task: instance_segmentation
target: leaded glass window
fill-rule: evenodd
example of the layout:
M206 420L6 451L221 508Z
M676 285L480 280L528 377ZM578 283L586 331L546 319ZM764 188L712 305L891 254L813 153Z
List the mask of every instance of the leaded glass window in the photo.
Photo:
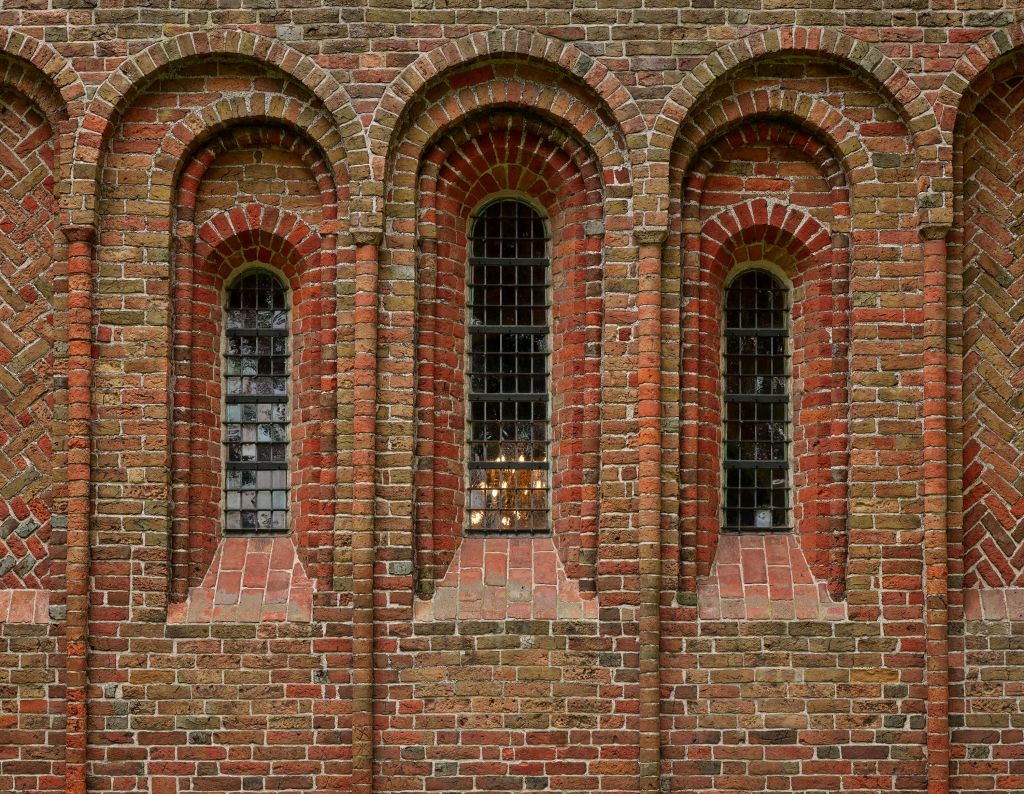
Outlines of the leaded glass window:
M468 456L469 492L468 530L482 532L546 532L549 527L548 437L549 427L548 365L549 339L549 267L543 221L533 209L518 200L501 200L488 205L473 223L468 288L469 386Z
M775 276L765 270L748 270L737 277L726 289L724 347L724 480L724 528L732 530L762 531L788 529L790 506L789 332L788 290Z
M226 468L225 489L225 532L281 532L287 529L288 502L289 344L289 317L286 289L274 274L263 271L245 273L227 292L226 323L226 344L224 362L226 392L224 434Z

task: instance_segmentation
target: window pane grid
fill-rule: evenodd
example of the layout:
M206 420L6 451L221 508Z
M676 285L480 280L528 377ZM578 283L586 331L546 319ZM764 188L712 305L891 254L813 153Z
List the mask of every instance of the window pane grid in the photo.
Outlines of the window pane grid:
M788 291L767 271L752 270L739 276L727 290L724 342L724 486L723 525L727 530L788 530L790 513L789 450L791 441L789 412Z
M270 273L259 272L246 275L228 291L227 336L224 361L226 392L224 435L226 467L225 502L225 532L279 532L287 530L288 490L288 387L289 367L287 295L281 283Z
M469 531L482 532L527 533L546 532L549 524L548 447L548 343L549 279L542 220L530 207L518 201L504 200L490 205L474 223L468 290L469 344L469 462Z

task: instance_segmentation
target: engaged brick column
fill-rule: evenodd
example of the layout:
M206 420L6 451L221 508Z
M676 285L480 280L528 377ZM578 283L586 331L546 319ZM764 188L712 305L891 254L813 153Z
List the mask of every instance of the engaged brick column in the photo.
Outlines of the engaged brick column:
M371 794L373 789L373 755L374 615L373 602L375 555L375 505L377 370L379 248L382 232L371 229L355 229L353 234L356 244L354 415L353 486L353 640L352 791L356 794Z
M661 330L662 291L661 286L662 244L666 235L666 229L636 229L635 235L639 248L638 274L639 282L637 335L638 351L639 517L640 624L640 771L642 792L660 792L660 683L661 493L662 489Z
M950 739L949 732L948 555L947 538L948 521L947 358L947 243L948 225L931 225L922 227L924 275L923 279L924 383L923 429L924 435L924 572L927 684L927 772L929 794L946 794L949 790Z
M93 362L92 345L92 286L94 227L78 226L63 229L68 242L68 408L66 465L67 469L67 538L66 563L67 611L65 629L67 648L66 655L66 770L65 781L67 794L86 794L89 585L90 574L91 454L91 389Z

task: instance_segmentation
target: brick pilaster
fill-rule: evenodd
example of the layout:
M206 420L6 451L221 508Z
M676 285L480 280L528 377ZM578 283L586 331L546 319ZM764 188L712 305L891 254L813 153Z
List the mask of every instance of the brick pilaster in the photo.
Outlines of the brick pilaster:
M356 246L354 401L353 506L353 752L352 791L356 794L371 794L373 789L373 763L374 607L375 528L374 515L375 502L378 305L378 269L381 232L373 229L357 229L353 231Z
M66 640L67 644L66 679L66 794L86 794L88 652L91 489L91 389L93 362L92 339L93 330L92 293L94 229L90 227L66 227L63 232L68 240L68 338L67 511L68 516L66 573L67 593Z
M661 401L662 372L661 368L662 246L667 231L663 229L637 229L639 287L637 332L638 356L639 507L640 639L640 759L641 792L660 791L660 656L661 522L662 488L661 465L662 416Z

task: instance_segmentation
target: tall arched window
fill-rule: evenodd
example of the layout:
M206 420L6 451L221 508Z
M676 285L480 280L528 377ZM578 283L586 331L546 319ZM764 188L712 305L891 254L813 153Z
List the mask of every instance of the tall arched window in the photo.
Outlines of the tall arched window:
M549 270L543 221L536 211L519 200L499 200L488 205L476 218L472 226L468 294L469 377L468 416L469 532L544 533L550 529L548 468L549 416L548 356L549 350Z
M790 395L788 289L770 272L756 269L743 272L727 287L725 300L724 361L724 529L750 531L784 530L790 528Z
M289 411L288 379L289 351L289 321L286 288L276 276L266 271L251 271L237 280L227 291L225 363L225 515L224 528L226 532L284 532L288 527L288 433Z

